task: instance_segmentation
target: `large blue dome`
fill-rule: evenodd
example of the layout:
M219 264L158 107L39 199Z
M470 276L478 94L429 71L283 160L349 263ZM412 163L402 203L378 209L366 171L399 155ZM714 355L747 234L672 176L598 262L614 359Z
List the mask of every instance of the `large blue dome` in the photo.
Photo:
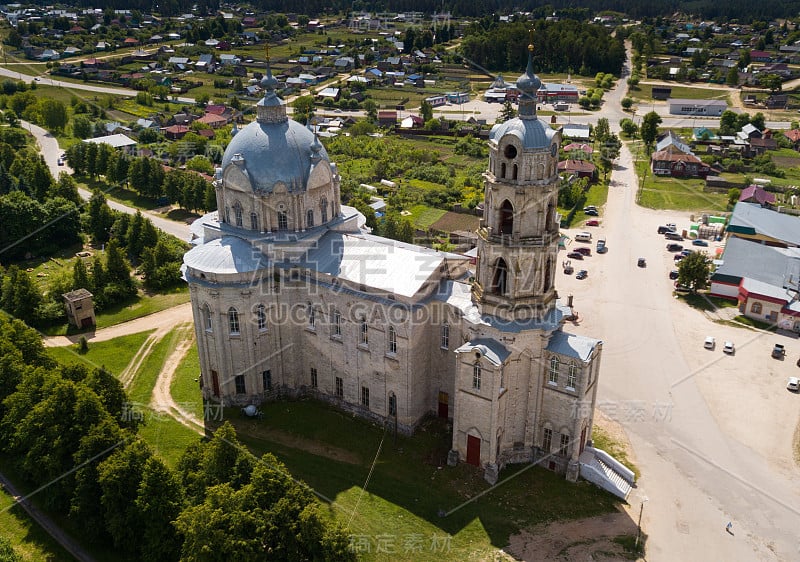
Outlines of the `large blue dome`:
M222 162L223 178L229 165L243 164L254 190L259 193L272 193L276 182L282 182L290 189L305 188L311 168L313 148L317 149L322 159L328 160L328 156L324 148L315 144L315 135L304 126L292 120L288 119L280 122L267 123L256 121L249 124L243 128L235 135L225 151Z
M557 132L542 120L536 118L524 119L518 117L492 127L489 138L498 144L502 138L507 135L512 135L518 138L524 150L525 149L540 149L549 148Z

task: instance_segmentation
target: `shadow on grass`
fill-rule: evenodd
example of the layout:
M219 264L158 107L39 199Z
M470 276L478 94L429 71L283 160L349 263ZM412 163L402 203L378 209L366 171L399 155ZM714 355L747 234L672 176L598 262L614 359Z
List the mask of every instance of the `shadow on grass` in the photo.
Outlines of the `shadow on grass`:
M257 456L270 451L283 462L294 476L304 481L321 496L337 503L347 502L347 491L360 489L366 480L382 439L383 443L366 491L396 507L365 499L359 506L359 521L371 521L398 534L402 531L417 532L397 508L407 511L450 535L457 535L478 520L494 547L506 547L510 535L528 526L552 521L596 516L614 511L619 502L616 498L586 482L570 483L561 476L542 468L525 464L508 466L500 475L500 481L516 474L514 478L493 489L484 481L482 470L462 462L451 468L445 463L451 443L451 432L448 421L436 418L427 419L412 437L394 436L391 430L376 426L316 400L282 401L263 404L263 420L245 418L237 408L225 409L225 419L233 424L241 441ZM349 463L336 459L333 449L352 453ZM469 529L470 539L479 539ZM465 503L483 493L478 500Z
M737 306L737 303L728 299L710 296L702 293L677 293L678 298L691 307L703 311L715 311L722 308L728 308Z

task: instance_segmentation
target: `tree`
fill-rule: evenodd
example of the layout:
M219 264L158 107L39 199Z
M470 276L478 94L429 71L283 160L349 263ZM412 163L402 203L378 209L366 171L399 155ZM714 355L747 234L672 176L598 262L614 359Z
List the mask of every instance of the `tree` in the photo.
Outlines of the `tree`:
M759 76L758 81L761 86L768 89L772 93L778 92L782 90L782 79L780 75L774 74L766 74L768 75Z
M15 551L11 543L7 538L0 536L0 562L22 562L22 556Z
M113 213L108 205L104 196L100 190L95 190L89 200L88 211L89 220L88 229L95 243L102 243L108 241L109 237L109 231L114 222L114 217Z
M420 107L420 116L424 122L429 120L433 118L433 106L427 100L423 100Z
M633 103L633 99L629 97L626 97L622 99L620 103L621 105L624 110L628 110L632 107Z
M68 121L68 117L66 107L64 103L58 100L50 98L45 98L39 101L39 111L44 125L47 129L59 132L64 130Z
M738 86L739 82L739 67L731 67L728 71L726 77L726 85L734 87Z
M370 121L366 119L362 119L355 122L350 128L350 132L352 136L356 137L369 134L375 132L375 125Z
M600 118L594 128L594 136L596 141L600 143L604 143L608 139L610 135L610 127L609 122L607 118Z
M728 207L731 208L737 203L741 194L741 190L737 188L732 188L728 190Z
M661 117L655 112L651 111L644 116L640 129L640 137L649 151L654 144L658 134L658 127L662 121Z
M678 283L691 288L693 293L706 287L708 282L711 268L711 261L704 252L692 252L679 263L678 272Z
M87 117L80 115L76 115L72 120L72 126L73 136L79 139L84 139L89 138L92 134L92 122Z
M160 460L151 456L145 462L135 502L135 506L144 528L139 544L140 560L177 560L181 543L171 524L180 515L183 505L183 489L175 473Z
M758 129L762 131L766 128L764 113L758 112L750 119L750 123Z
M293 115L294 120L303 123L310 120L314 115L315 105L313 96L307 95L305 96L298 96L292 104L294 114Z
M377 116L378 112L377 105L372 99L368 99L363 102L363 108L367 117L369 121L373 122L373 123L377 121Z
M622 133L626 135L629 138L635 138L638 131L638 128L634 122L629 118L625 118L620 121L620 126Z
M500 113L500 121L505 122L516 117L517 111L510 100L508 100L504 103Z
M729 136L735 134L738 129L738 114L730 110L725 110L720 117L720 123L719 134L722 136Z

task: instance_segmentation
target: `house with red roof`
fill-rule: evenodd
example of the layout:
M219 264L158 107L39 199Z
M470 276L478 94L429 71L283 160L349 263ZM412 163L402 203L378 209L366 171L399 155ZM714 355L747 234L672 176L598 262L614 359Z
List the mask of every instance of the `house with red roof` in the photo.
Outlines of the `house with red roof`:
M567 159L558 163L557 167L559 172L564 172L582 178L589 178L591 182L595 179L596 171L596 166L587 160Z
M774 204L776 200L776 197L774 193L768 192L762 187L758 185L750 185L742 190L739 200L741 202L759 203L761 206Z

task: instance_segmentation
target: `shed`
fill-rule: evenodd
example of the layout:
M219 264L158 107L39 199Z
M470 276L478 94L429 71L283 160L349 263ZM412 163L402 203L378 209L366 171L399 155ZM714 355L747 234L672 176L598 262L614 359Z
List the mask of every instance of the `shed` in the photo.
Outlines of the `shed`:
M79 328L87 328L96 325L96 320L93 305L93 296L87 289L81 288L69 292L62 295L65 302L67 318L70 324Z

